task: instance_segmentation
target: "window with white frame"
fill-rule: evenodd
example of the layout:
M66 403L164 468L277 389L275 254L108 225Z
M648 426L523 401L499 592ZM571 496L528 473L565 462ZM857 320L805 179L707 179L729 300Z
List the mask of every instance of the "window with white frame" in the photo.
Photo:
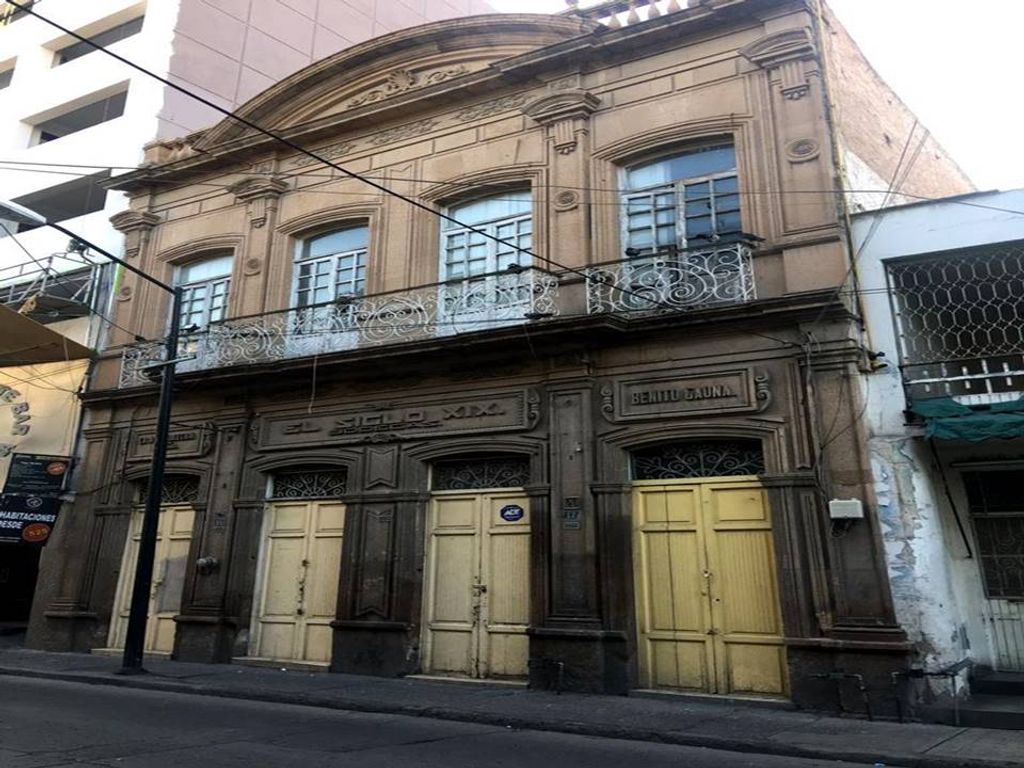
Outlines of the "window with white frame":
M663 249L695 247L737 237L741 231L737 168L735 150L733 144L717 144L668 155L627 168L624 173L624 189L622 194L623 214L622 222L624 247L648 254Z
M369 228L364 225L337 230L307 238L299 244L296 258L294 284L294 307L305 307L324 303L347 297L356 297L365 294Z
M232 252L221 252L214 255L179 266L175 275L175 286L182 288L182 296L180 322L182 329L200 329L224 319L227 311L233 258Z
M520 249L529 251L532 246L532 194L528 190L512 190L447 207L446 214L460 223L442 220L440 277L442 281L459 280L506 270L515 266L528 266L531 258ZM505 242L500 243L462 225L469 225Z

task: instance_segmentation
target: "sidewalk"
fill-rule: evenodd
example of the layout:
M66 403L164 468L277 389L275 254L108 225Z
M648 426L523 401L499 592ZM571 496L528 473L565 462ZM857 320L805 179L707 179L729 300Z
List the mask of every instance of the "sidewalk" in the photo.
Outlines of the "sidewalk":
M585 735L706 747L740 752L840 760L863 763L928 768L1024 766L1024 732L845 719L780 709L667 697L647 698L548 693L515 687L406 678L397 679L265 669L234 665L195 664L160 660L146 661L150 674L126 677L114 674L120 660L81 654L57 654L13 648L0 650L0 676L11 675L370 712L391 713Z

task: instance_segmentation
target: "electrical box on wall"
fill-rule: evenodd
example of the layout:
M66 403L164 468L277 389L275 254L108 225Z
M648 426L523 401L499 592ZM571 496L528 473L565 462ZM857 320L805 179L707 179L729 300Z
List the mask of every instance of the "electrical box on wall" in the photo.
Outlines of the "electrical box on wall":
M858 499L831 499L828 504L830 519L863 519L864 513L862 501Z

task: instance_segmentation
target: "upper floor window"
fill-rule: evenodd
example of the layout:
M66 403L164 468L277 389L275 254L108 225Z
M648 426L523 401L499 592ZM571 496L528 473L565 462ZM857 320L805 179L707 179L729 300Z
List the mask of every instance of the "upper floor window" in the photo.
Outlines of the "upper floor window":
M91 40L98 46L105 47L139 33L142 28L144 17L140 16L100 32L90 35L83 35ZM94 46L82 41L77 41L56 51L54 66L59 66L79 58L97 50Z
M13 202L35 211L50 221L59 222L91 213L103 210L106 199L106 190L100 185L110 176L109 171L82 177L15 198ZM25 232L41 225L33 223L19 223L16 228L18 232Z
M229 294L233 257L231 251L210 256L178 267L175 276L175 286L182 288L182 296L180 322L182 329L197 328L204 328L210 324L223 320L226 314Z
M311 237L301 242L296 259L294 286L295 290L295 306L302 307L324 303L344 297L359 296L365 294L368 244L368 226L356 226Z
M741 232L739 197L735 150L731 143L698 148L630 167L625 172L623 231L624 247L649 252L664 248L706 245L724 238L734 237Z
M119 117L123 115L126 101L127 89L93 101L36 124L37 134L37 143L45 143Z
M512 266L528 266L531 258L520 249L528 251L532 246L532 196L530 190L514 190L448 207L446 214L460 223L442 220L441 245L441 281L456 280L505 270ZM462 225L469 225L505 242L500 243Z
M5 62L4 64L0 64L0 90L9 87L12 81L14 70L14 64L10 62Z

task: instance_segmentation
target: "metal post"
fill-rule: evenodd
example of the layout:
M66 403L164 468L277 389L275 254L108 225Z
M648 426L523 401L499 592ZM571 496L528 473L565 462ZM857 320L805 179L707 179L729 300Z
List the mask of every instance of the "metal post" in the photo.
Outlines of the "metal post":
M164 472L168 447L181 311L182 289L167 284L55 222L51 222L39 213L7 200L0 200L0 212L16 221L41 226L49 226L123 267L149 283L171 294L172 302L169 333L166 342L166 354L164 362L160 366L162 373L155 441L129 615L121 674L137 674L142 672L147 617L153 572Z
M176 286L172 291L170 326L167 338L165 362L160 366L162 373L154 447L128 619L121 674L136 674L144 672L143 663L145 640L162 494L162 490L170 428L175 376L175 361L178 351L182 289Z

